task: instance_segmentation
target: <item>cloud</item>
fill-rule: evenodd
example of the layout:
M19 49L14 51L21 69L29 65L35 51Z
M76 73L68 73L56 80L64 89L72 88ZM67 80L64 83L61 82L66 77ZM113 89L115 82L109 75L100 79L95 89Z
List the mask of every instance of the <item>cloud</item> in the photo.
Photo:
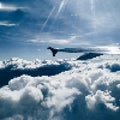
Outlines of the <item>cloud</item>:
M33 61L27 61L22 59L16 58L14 58L9 61L6 60L6 61L1 62L0 67L0 77L1 81L0 83L0 87L8 84L9 80L14 78L17 77L18 77L24 74L29 75L34 77L39 76L55 76L53 75L58 74L62 72L67 71L71 69L71 65L68 63L64 61L58 61L54 62L50 60L46 61L37 60ZM24 86L22 85L26 83L23 79L23 81L22 84L17 86L19 88L18 86Z
M38 40L35 39L31 40L30 41L30 42L35 43L45 43L56 44L60 45L67 44L71 41L64 39L55 39L46 41L42 40Z
M6 22L8 21L0 21L0 26L11 27L17 26L19 24L12 23Z
M62 0L59 7L57 14L59 14L64 6L65 2L65 0Z
M30 76L24 74L18 77L11 79L8 84L0 89L0 119L6 120L13 119L13 120L18 119L36 119L40 118L43 120L69 120L67 119L74 120L80 116L82 120L98 118L98 111L100 115L100 119L105 120L110 117L114 119L120 114L119 105L119 101L120 97L119 92L119 86L120 82L119 71L113 72L106 68L106 65L120 64L119 56L108 55L104 55L87 61L67 60L68 61L63 60L55 61L40 61L38 60L33 62L20 59L15 59L5 61L0 63L1 68L9 66L14 66L13 70L19 69L25 69L30 68L28 69L36 68L42 65L45 69L48 65L50 68L52 64L60 64L69 65L73 68L68 71L65 71L61 73L51 76L43 76L45 75L34 77ZM54 72L56 71L51 71Z
M61 1L58 8L56 15L56 19L57 18L65 6L67 5L68 1L69 0L61 0Z
M54 82L56 81L49 82L53 79L52 78L44 77L38 78L40 77L33 78L29 76L25 76L25 75L18 78L13 79L9 84L9 87L5 87L1 88L0 93L1 97L0 98L1 103L3 100L7 102L7 104L9 104L11 103L11 105L15 106L14 108L10 107L11 113L10 112L10 116L8 116L7 108L6 106L5 112L6 110L5 117L9 117L11 116L11 115L15 116L17 115L14 115L15 111L18 113L28 109L27 107L31 106L32 105L31 111L29 107L29 112L24 114L23 117L27 115L27 119L29 115L30 116L33 118L36 119L36 117L41 117L43 116L40 116L44 113L38 113L38 116L36 116L33 117L32 112L34 111L33 108L37 110L38 108L38 112L42 111L42 108L47 110L47 111L43 111L46 112L48 111L47 119L50 117L53 117L52 112L59 112L66 106L71 104L74 100L75 96L80 94L80 93L77 89L73 88L68 88L64 86L64 82L63 84L62 82L58 88L56 88L56 85L59 84L59 81ZM1 113L3 112L3 109L0 109ZM1 114L1 118L5 116L3 115ZM24 80L26 80L26 82L24 82L22 81ZM21 81L22 83L24 85L19 85L21 84ZM7 99L9 99L8 103L7 100ZM4 107L6 104L3 104ZM18 107L19 109L15 108ZM17 87L18 85L19 87L19 88ZM63 102L60 101L62 100ZM64 94L63 92L64 90ZM50 112L49 110L50 108ZM74 97L71 97L72 96Z
M116 86L119 90L120 88L120 84L117 84Z
M35 38L31 40L27 41L33 43L46 43L55 44L62 45L72 43L75 39L76 41L77 36L73 35L74 36L70 36L66 38L58 38L55 36L51 35L47 34L49 35L46 34L44 37L44 35L40 36L35 36Z
M50 12L47 18L42 26L41 31L43 31L47 24L50 18L55 10L55 6Z
M96 103L98 104L99 103L104 103L106 107L114 111L116 111L120 108L112 104L115 102L115 98L111 96L109 92L108 91L104 91L98 90L95 95L90 95L86 96L85 100L86 98L87 105L89 109L93 109L94 108Z
M18 7L14 5L4 4L0 2L0 12L1 10L4 11L14 11L18 9L21 9L23 7Z

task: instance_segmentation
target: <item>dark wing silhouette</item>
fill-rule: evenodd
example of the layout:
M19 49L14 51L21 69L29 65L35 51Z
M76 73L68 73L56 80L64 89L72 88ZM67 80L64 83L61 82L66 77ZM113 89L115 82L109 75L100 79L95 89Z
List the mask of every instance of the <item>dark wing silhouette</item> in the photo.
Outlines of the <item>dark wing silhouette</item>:
M57 49L50 47L46 48L49 49L50 49L52 53L53 56L55 57L55 56L58 51Z

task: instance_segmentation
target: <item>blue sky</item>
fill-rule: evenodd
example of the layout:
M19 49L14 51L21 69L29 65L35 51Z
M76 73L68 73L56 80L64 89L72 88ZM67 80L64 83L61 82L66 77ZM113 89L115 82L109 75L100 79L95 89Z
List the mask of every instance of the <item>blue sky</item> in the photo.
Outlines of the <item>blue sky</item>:
M33 59L37 58L44 59L48 58L49 59L53 59L49 51L48 53L46 49L48 46L61 47L59 48L70 47L90 46L101 45L105 45L118 44L120 36L119 32L120 28L120 18L119 14L120 8L120 1L118 0L60 0L23 0L17 1L19 0L0 0L0 55L1 55L0 59L6 59L12 57L17 57L29 59ZM71 57L76 55L70 54L59 54L58 57L59 58Z

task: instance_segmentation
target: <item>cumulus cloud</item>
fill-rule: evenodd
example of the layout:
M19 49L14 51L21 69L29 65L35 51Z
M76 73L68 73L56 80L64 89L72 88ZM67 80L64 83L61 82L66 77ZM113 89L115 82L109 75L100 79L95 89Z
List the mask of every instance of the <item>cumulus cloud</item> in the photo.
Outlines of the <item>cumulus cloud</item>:
M93 109L94 108L96 103L104 103L106 107L114 111L116 111L120 108L119 107L115 107L117 106L113 105L113 102L115 102L115 98L111 96L109 92L108 91L104 91L98 90L95 95L90 95L86 96L86 99L87 105L89 109Z
M120 89L120 84L117 84L116 87Z
M27 117L31 115L34 111L36 109L37 110L38 108L38 111L42 111L42 109L47 109L49 110L48 115L49 115L47 119L54 116L52 113L53 110L56 114L56 112L60 112L62 109L68 105L70 105L74 100L76 95L78 95L81 93L75 88L68 88L64 85L65 83L66 82L60 83L59 77L58 79L57 77L58 81L54 80L52 82L50 81L54 78L44 77L39 77L33 78L29 76L23 76L14 79L8 83L10 84L6 87L1 88L0 93L1 97L0 98L0 103L1 105L3 100L5 103L5 104L2 105L6 108L1 110L0 114L1 113L5 111L3 110L7 111L7 109L5 106L5 105L10 104L14 105L14 107L12 107L8 108L12 111L11 114L12 115L14 116L16 110L17 112L18 113L23 111L21 110L27 110L29 106L34 108L35 109L31 111L32 109L26 114L23 115L23 113L22 114L24 117L27 115ZM5 113L5 117L10 117L8 113L7 112ZM23 81L24 78L27 81L25 82L24 83ZM4 115L1 114L1 118L4 117ZM39 115L35 117L40 117L41 117L42 113L40 116ZM21 83L22 81L23 83L22 82L22 86ZM56 86L59 85L59 87ZM32 115L33 119L35 116L33 117ZM19 109L16 108L18 107ZM38 114L40 114L39 112ZM6 103L7 102L7 104Z
M13 78L18 77L24 74L29 75L34 77L39 76L47 75L48 76L52 76L60 73L71 69L72 68L71 64L66 61L61 61L59 60L55 62L50 60L44 60L46 61L39 60L31 61L27 61L22 59L16 58L12 58L11 60L7 60L2 62L1 60L0 65L0 78L1 80L0 87L5 85L8 84L8 81Z
M32 119L36 120L40 118L40 119L45 120L74 120L80 117L82 120L91 119L95 119L98 117L97 111L101 115L99 119L106 120L109 114L113 120L117 117L114 116L119 116L120 112L119 107L119 101L120 97L119 92L120 80L119 71L113 72L108 69L106 65L120 64L119 56L106 55L104 56L100 56L91 60L86 61L68 60L67 61L63 60L59 60L59 64L65 63L67 65L71 65L72 69L63 72L52 76L43 76L45 75L35 77L24 75L11 79L8 84L0 89L0 119L7 120L11 120L21 119L19 120L28 119ZM13 69L19 68L26 69L24 68L38 67L38 64L58 64L58 61L36 61L35 63L30 61L26 61L20 59L8 60L0 63L1 68L2 67L14 64L19 65Z

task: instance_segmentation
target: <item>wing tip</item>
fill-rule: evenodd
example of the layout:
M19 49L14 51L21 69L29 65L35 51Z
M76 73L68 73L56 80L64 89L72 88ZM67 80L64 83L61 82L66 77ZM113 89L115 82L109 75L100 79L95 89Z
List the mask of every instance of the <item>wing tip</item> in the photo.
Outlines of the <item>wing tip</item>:
M51 50L53 57L55 57L58 51L58 50L52 47L48 47L47 49Z

